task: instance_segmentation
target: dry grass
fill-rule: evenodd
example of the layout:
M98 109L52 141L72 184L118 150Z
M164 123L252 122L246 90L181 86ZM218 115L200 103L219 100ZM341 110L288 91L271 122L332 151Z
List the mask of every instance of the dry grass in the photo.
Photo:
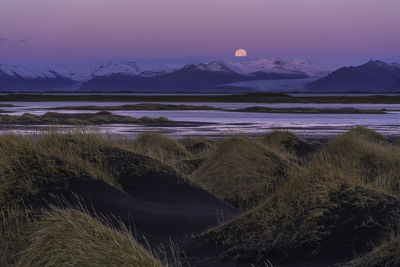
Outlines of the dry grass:
M107 137L76 132L68 134L51 133L31 136L7 135L0 136L0 218L1 222L0 265L11 265L17 263L21 265L99 265L103 262L109 265L161 266L162 262L141 247L123 226L118 230L101 218L91 216L79 209L51 209L42 214L25 208L24 204L46 193L68 188L70 179L100 179L121 190L136 182L134 178L149 174L167 177L183 177L181 173L191 173L190 179L215 195L244 210L240 216L204 233L202 237L225 247L228 255L239 259L265 259L273 255L287 258L322 255L354 257L354 253L368 253L354 262L360 266L391 266L399 264L399 239L396 225L392 223L395 213L400 211L400 146L374 131L363 128L356 128L331 140L321 151L311 151L306 159L299 154L299 144L305 142L290 132L274 132L257 139L244 136L236 136L218 141L201 138L188 138L181 143L160 134L145 133L133 141L116 142ZM389 232L392 228L392 235L380 242ZM371 252L371 240L377 245ZM127 177L127 182L120 177Z
M44 213L37 222L34 223L32 231L28 237L29 242L25 249L21 251L17 266L138 266L163 266L161 262L154 257L140 245L137 242L129 231L121 224L122 230L118 230L112 227L112 223L107 223L104 218L101 220L86 213L78 210L53 208L53 209Z
M318 255L327 255L351 259L355 254L371 250L371 241L378 242L387 231L388 224L393 225L393 221L400 209L400 202L398 198L383 194L388 193L399 197L399 182L400 150L385 137L373 131L363 128L356 128L345 134L331 140L323 150L315 153L296 174L291 173L290 178L277 190L269 195L264 202L235 219L205 233L202 237L225 246L232 257L247 258L261 258L273 255L283 258L312 257ZM273 133L262 141L280 151L289 151L297 139L293 134ZM387 251L388 255L393 254L393 249Z
M301 160L305 160L309 158L313 153L319 150L322 146L320 143L316 142L311 143L304 140L298 137L294 133L287 131L274 131L265 135L260 138L260 142L269 147L281 153L288 153L293 156L297 157Z
M307 169L292 178L276 192L270 195L264 203L234 219L204 234L205 238L225 246L232 257L261 258L273 255L277 256L281 259L312 257L322 254L339 257L351 257L355 251L360 252L368 249L369 240L378 240L383 233L387 223L394 214L400 210L400 204L398 200L353 184L349 182L333 167L328 164L310 163Z
M398 231L393 231L386 240L383 241L370 252L354 261L354 267L379 267L386 266L384 267L396 266L400 266L400 237Z
M206 157L210 151L216 147L216 145L217 141L203 137L186 137L183 141L182 143L186 150L190 152L198 158L201 157Z
M150 157L161 160L165 162L183 159L187 158L190 154L179 142L174 139L168 137L157 133L148 132L142 134L138 137L135 140L131 145L130 148L134 152L149 156Z
M108 142L95 135L85 135L81 133L71 134L63 134L51 133L47 135L39 135L27 137L16 135L3 135L0 139L0 208L7 204L17 204L29 199L32 201L34 197L39 195L43 192L51 192L68 189L70 179L100 179L114 186L119 187L119 185L110 172L95 166L81 156L88 151L94 153L98 153L98 149Z
M33 211L31 209L18 207L7 206L0 209L0 266L14 266L19 257L19 253L25 246L28 241L27 235L29 231L29 226L28 222L32 219L33 215Z
M358 127L330 141L323 152L316 157L313 161L327 162L344 173L347 179L356 183L360 183L373 189L398 196L400 196L400 147L392 144L386 137L368 129Z
M133 185L138 177L149 175L156 175L178 182L181 177L171 168L157 160L131 152L128 145L115 142L104 136L76 131L65 134L50 132L46 134L27 136L7 134L0 137L0 252L0 265L42 266L98 266L102 265L147 266L162 266L161 261L156 259L142 248L138 244L126 230L118 231L107 222L91 216L84 210L64 209L55 208L51 211L43 211L38 208L48 205L47 199L58 192L68 190L72 180L100 179L121 190ZM178 265L180 258L173 258L174 266ZM33 209L27 209L24 204L34 205ZM166 263L171 259L165 259Z
M283 155L278 153L266 147L260 143L250 138L243 136L238 136L230 138L219 143L218 146L202 165L191 176L194 181L210 192L231 204L237 207L245 209L255 206L261 202L270 194L280 188L291 175L290 174L300 168Z

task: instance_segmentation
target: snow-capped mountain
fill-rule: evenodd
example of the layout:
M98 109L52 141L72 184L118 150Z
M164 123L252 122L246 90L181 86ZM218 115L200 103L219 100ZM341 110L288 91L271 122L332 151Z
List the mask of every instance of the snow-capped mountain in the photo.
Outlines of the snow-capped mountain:
M53 70L36 68L23 66L21 65L10 65L2 63L0 63L0 74L12 77L18 77L27 79L40 78L57 78L61 76L63 76Z
M189 64L173 69L164 69L160 68L146 69L142 68L134 61L115 60L106 62L96 67L84 69L80 68L63 72L64 75L76 81L84 82L96 77L102 76L121 75L153 77L162 75L183 69L188 69L219 73L236 73L242 75L267 74L298 75L313 76L324 72L320 68L311 64L304 60L298 59L287 61L277 58L260 57L255 59L241 59L217 60L194 64Z
M140 73L140 76L143 77L153 77L160 76L167 73L171 72L172 71L162 70L157 70L153 71L147 70L149 71L144 71Z
M227 84L243 81L266 80L293 79L303 79L309 77L306 73L295 70L285 70L276 66L261 68L257 66L251 69L247 65L247 69L241 73L230 68L226 62L221 60L204 63L192 64L186 65L174 71L157 73L153 72L143 72L133 75L121 75L121 73L114 73L114 75L95 76L90 80L83 83L79 89L83 91L92 91L96 90L113 91L123 91L127 90L142 91L206 91L225 90L222 88L226 88L232 91L232 87Z
M154 76L161 73L161 71L144 71L140 68L136 62L132 61L128 61L120 60L122 61L113 60L111 61L107 61L95 67L86 66L88 67L82 66L62 71L64 75L76 81L83 82L87 81L95 77L103 76L120 75L125 75L136 76L141 74L149 76Z
M172 69L164 69L156 64L151 68L143 68L133 60L113 60L89 65L85 64L76 67L66 66L57 68L58 72L51 70L4 64L0 65L0 85L7 90L15 90L11 88L18 88L18 90L39 89L53 90L58 89L73 89L70 84L74 85L81 90L156 90L202 90L206 88L207 90L220 89L224 85L242 81L302 79L318 75L322 70L304 60L299 59L288 61L276 58L259 57L261 58L236 58L213 60L206 62L197 61L197 63L189 64ZM34 85L30 86L28 80ZM32 83L35 79L36 84Z
M247 75L253 73L261 72L266 73L274 73L289 74L304 73L310 76L316 75L323 71L319 67L311 65L310 63L304 60L300 59L296 59L289 61L285 61L281 59L277 58L260 57L255 59L248 59L230 60L225 63L228 67L237 72L243 74Z
M233 73L234 71L225 64L222 60L217 60L219 61L213 61L206 63L195 64L191 64L184 66L184 69L190 69L190 68L199 70L200 71L227 73Z
M0 63L0 90L7 91L35 91L56 90L61 89L68 90L73 89L76 84L76 82L64 76L53 70L44 69L40 68L35 68L18 65L12 65L4 64Z
M139 75L142 71L140 67L135 63L137 62L129 61L109 61L101 65L96 69L92 71L92 76L106 76L116 74L123 74L135 76L135 75Z

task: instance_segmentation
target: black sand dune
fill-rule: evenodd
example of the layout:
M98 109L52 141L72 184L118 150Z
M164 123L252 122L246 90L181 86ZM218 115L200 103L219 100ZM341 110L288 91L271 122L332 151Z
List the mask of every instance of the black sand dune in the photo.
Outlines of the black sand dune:
M172 185L167 183L160 183L159 186L165 190L163 194L159 195L157 199L151 200L140 195L137 196L122 192L102 181L91 180L93 181L77 181L71 187L69 192L61 194L65 197L71 199L71 192L77 195L88 207L92 207L97 212L104 215L111 215L117 217L118 219L136 229L139 236L143 234L150 243L155 243L166 240L170 237L174 237L203 230L213 226L217 225L219 219L226 218L230 218L236 215L237 211L201 189L187 185ZM151 177L147 177L151 181L158 182ZM145 190L147 186L143 185L141 189Z
M176 237L186 234L201 231L218 224L220 220L232 218L238 214L236 210L225 203L199 187L190 184L169 167L154 159L115 148L107 147L102 151L105 156L102 163L107 165L116 166L116 172L120 174L119 179L124 191L119 190L100 180L89 179L84 181L76 179L72 180L67 191L58 193L64 196L67 200L72 201L74 193L89 207L94 209L97 213L114 216L137 231L138 236L144 235L150 243L156 243L167 240L171 237Z

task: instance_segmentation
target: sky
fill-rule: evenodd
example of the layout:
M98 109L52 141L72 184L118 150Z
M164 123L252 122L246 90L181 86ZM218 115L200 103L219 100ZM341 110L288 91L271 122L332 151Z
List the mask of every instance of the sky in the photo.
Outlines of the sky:
M233 55L237 48L245 48L249 56L255 56L328 58L365 57L400 55L400 0L394 0L33 0L0 0L0 62L49 62L117 58L224 57Z

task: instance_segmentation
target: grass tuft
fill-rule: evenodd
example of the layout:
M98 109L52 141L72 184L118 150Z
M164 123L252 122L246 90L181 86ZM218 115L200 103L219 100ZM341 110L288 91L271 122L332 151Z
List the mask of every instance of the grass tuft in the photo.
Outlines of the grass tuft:
M269 149L260 143L250 138L243 136L238 136L230 138L219 143L217 147L206 161L191 176L194 181L210 192L236 207L243 209L251 208L264 201L267 196L280 188L290 177L290 173L298 168L286 156Z
M125 228L123 224L119 225L122 230L115 229L105 218L99 218L91 216L85 212L72 209L67 209L53 208L40 216L39 220L32 225L31 233L28 234L28 243L25 249L20 252L17 266L138 266L163 266L162 263L146 250L133 238L131 233Z

